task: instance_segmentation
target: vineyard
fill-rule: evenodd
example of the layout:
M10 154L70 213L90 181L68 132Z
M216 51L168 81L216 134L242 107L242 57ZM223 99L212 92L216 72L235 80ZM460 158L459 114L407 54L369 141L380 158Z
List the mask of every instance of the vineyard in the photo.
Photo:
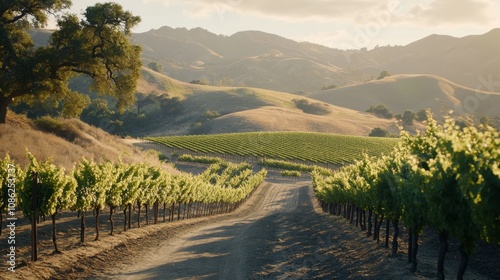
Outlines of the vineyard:
M469 261L478 244L500 245L500 206L495 202L500 201L500 134L490 127L459 127L450 118L442 126L431 119L425 133L412 136L404 132L399 140L341 136L312 133L249 133L218 135L162 137L148 139L180 151L191 150L198 155L186 154L178 156L178 162L197 163L188 165L205 170L197 175L185 173L172 174L157 166L106 162L98 163L82 158L70 172L57 166L50 160L40 161L28 152L30 164L23 168L7 156L0 160L0 206L2 223L22 211L26 220L37 222L48 217L52 225L52 239L47 248L59 254L58 235L56 223L71 219L75 238L66 242L85 244L89 229L86 224L91 213L96 218L91 220L95 241L99 240L100 229L105 228L107 233L114 236L117 220L122 229L121 233L153 223L172 221L232 212L248 199L267 176L267 167L273 174L279 168L279 176L292 178L289 183L305 174L311 174L313 190L324 211L345 218L361 230L355 231L380 242L381 227L385 222L385 247L389 247L390 231L393 227L392 254L398 254L401 226L408 234L408 260L411 272L417 272L419 242L425 228L437 233L440 245L437 263L437 275L440 280L445 278L445 259L451 241L460 245L461 264L457 269L457 278L462 279ZM261 159L255 162L263 168L258 172L254 172L254 166L248 163L232 163L211 155L232 154L231 150L217 147L240 147L237 155L244 157L250 155ZM314 229L317 225L292 224L288 238L301 237L302 229ZM311 162L340 164L351 163L336 170L311 165ZM273 190L288 194L288 185L281 185ZM284 202L268 201L269 205L299 205ZM320 219L305 219L314 224ZM345 235L345 231L337 231L337 235ZM67 227L70 223L64 222L61 228ZM227 146L224 139L232 139ZM270 151L272 142L276 150ZM322 147L328 152L320 154ZM293 217L303 217L290 212ZM106 215L107 221L99 218ZM273 221L270 225L281 224ZM67 215L62 220L61 213Z
M184 136L150 137L145 139L175 149L186 150L199 153L225 155L246 156L261 158L270 158L282 160L295 160L317 163L343 165L362 158L363 153L373 156L378 156L383 153L388 153L398 143L398 139L379 138L304 132L251 132L247 133Z
M448 239L453 238L460 244L461 264L457 272L457 279L462 279L468 263L470 255L474 253L477 244L481 242L499 246L500 242L500 195L500 134L491 127L459 127L450 119L442 126L429 118L429 124L425 133L414 136L403 134L402 143L388 155L377 158L367 156L329 176L325 176L316 171L312 171L313 187L317 197L321 202L324 211L345 217L367 232L367 236L371 236L378 241L381 224L386 220L386 247L388 247L390 222L394 228L392 251L395 255L398 248L399 225L401 221L409 231L408 261L412 264L411 271L415 272L417 268L418 239L424 228L431 227L438 233L440 244L437 271L438 279L444 279L444 262L448 247Z
M52 239L55 253L58 253L56 225L57 216L62 212L75 211L75 217L81 218L80 235L80 242L84 244L86 235L85 215L90 211L95 215L95 241L99 240L99 215L105 209L109 209L110 234L112 235L115 228L113 217L117 211L123 212L123 232L132 228L132 215L136 212L137 227L141 227L141 208L145 209L146 225L152 220L148 217L149 207L153 209L153 220L156 225L159 219L160 208L163 208L163 219L165 223L167 210L169 214L168 221L198 217L230 212L239 207L265 179L267 172L264 168L255 174L252 170L252 166L246 163L236 164L221 161L208 167L205 172L198 175L186 174L171 174L156 166L147 166L146 164L100 163L82 159L70 173L53 164L51 160L40 161L28 152L30 164L24 169L10 159L9 155L0 160L0 207L2 219L6 209L7 219L16 216L15 210L22 210L25 218L40 221L40 217L50 217L52 221Z

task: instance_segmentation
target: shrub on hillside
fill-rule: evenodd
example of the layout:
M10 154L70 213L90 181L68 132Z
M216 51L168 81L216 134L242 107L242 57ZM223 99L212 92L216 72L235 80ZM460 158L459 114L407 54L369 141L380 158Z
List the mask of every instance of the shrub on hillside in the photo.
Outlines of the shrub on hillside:
M369 134L370 137L388 137L389 135L388 131L379 127L377 127L373 129Z
M36 119L35 121L34 121L36 125L40 130L57 135L58 136L72 142L78 138L82 138L82 134L78 127L69 121L61 118L54 118L47 116Z
M148 65L146 66L154 71L161 73L163 69L163 65L157 62L151 62L147 64Z
M218 111L214 110L206 110L203 114L202 116L208 120L210 120L220 117L221 115Z
M326 104L316 103L310 103L308 100L304 99L293 99L292 101L295 103L296 107L300 109L305 113L317 115L326 115L330 113L330 111Z
M430 110L428 109L421 109L416 115L415 119L418 121L426 121L427 119L427 112Z
M409 125L409 126L413 125L413 120L414 122L415 116L416 116L414 112L410 110L406 110L403 114L401 119L405 125Z
M380 80L386 77L391 76L389 72L385 70L383 71L381 71L381 72L377 78L377 80Z
M200 79L196 79L189 82L192 84L207 85L211 84L210 83L207 79L203 79L199 80Z
M381 105L374 105L370 106L370 108L365 111L371 113L372 113L380 117L390 119L394 116L384 104L379 104Z

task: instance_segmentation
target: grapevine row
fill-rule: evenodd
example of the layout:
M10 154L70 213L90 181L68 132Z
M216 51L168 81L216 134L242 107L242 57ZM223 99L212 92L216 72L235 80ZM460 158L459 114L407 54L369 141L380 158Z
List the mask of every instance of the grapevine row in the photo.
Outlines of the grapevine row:
M141 208L145 207L147 215L149 207L154 207L154 221L157 222L159 205L163 204L164 214L168 204L171 209L169 220L174 220L174 209L178 206L177 219L180 219L181 205L184 205L184 214L189 218L229 212L240 206L265 179L267 173L265 169L253 174L251 165L243 163L238 165L225 162L220 162L211 166L201 175L181 174L171 174L156 166L149 166L145 164L103 163L96 163L90 160L82 159L69 173L53 164L51 160L40 161L28 152L30 163L24 170L7 156L0 160L0 210L16 211L8 208L9 203L18 206L27 218L31 217L33 210L32 205L35 203L34 216L52 217L54 251L58 252L55 226L57 214L65 210L77 211L81 219L81 232L80 241L85 243L85 212L92 210L96 214L95 225L96 233L95 240L99 240L99 216L102 210L109 207L110 235L114 230L113 216L117 210L123 211L124 219L123 231L131 228L132 205L138 210L137 219L137 227L141 227ZM37 174L38 186L38 198L34 203L31 185L33 181L33 174ZM7 172L15 172L16 182L7 179ZM14 182L16 196L11 196L8 190ZM146 223L150 222L146 215Z
M317 133L295 132L251 132L249 133L242 133L207 135L156 137L150 137L145 139L168 147L196 152L234 155L239 156L248 156L286 160L296 160L327 164L341 164L353 162L364 152L372 156L376 156L389 151L397 144L398 139L390 139Z
M407 133L402 133L402 143L387 156L373 158L368 156L344 168L330 176L324 176L316 171L312 172L313 186L317 197L321 202L323 209L333 214L343 215L353 222L355 216L356 224L370 236L374 226L374 238L378 240L379 229L383 220L391 221L394 226L393 255L397 252L399 228L400 220L408 228L410 235L408 257L412 264L411 271L415 273L417 265L418 238L425 227L432 227L438 233L441 245L437 268L437 279L444 279L444 262L450 235L459 242L462 261L457 274L457 279L462 279L467 266L469 255L474 252L477 244L481 241L500 246L500 240L500 192L500 134L491 127L458 127L452 119L448 119L444 125L440 125L429 116L429 123L425 133L410 137ZM366 215L368 211L368 229L366 225ZM373 214L375 225L371 225ZM386 247L388 244L388 235L386 235Z

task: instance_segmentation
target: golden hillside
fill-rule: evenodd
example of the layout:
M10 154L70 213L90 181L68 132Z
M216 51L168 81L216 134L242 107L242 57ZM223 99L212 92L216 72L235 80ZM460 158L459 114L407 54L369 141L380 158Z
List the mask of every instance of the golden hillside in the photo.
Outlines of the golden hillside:
M312 93L309 97L340 106L356 110L364 111L373 105L383 104L387 106L390 111L394 113L401 113L405 110L409 109L416 112L422 109L430 108L436 115L440 116L448 113L451 109L458 113L464 113L478 116L485 115L494 115L500 113L500 93L476 90L462 86L440 77L432 75L410 75L394 75L380 80L376 80L357 85L355 85Z
M305 131L326 132L355 135L368 135L371 130L376 127L381 127L393 132L398 132L393 120L382 119L370 114L325 103L302 96L288 93L256 88L236 87L217 87L185 83L144 68L143 74L144 78L139 84L138 92L154 92L180 98L185 112L173 119L161 119L154 123L154 130L150 131L149 135L163 135L186 134L193 132L193 126L196 125L195 133L221 133L276 130L283 131ZM323 115L307 113L298 108L294 100L304 100L319 107L325 108L330 113ZM206 119L203 114L207 111L219 112L220 116L213 119Z
M108 134L100 129L88 125L76 119L64 120L57 119L54 121L61 125L62 129L58 129L59 135L57 135L40 130L34 122L22 116L13 114L9 112L7 119L7 124L0 124L0 157L2 158L8 153L13 160L23 166L29 165L29 161L26 155L27 150L33 154L37 159L44 160L52 158L55 164L64 167L68 172L72 169L74 165L84 157L88 159L93 159L98 162L107 161L117 162L120 158L125 163L135 163L144 162L153 165L160 165L172 172L177 172L174 168L159 161L157 154L151 151L145 152L127 143L121 138Z

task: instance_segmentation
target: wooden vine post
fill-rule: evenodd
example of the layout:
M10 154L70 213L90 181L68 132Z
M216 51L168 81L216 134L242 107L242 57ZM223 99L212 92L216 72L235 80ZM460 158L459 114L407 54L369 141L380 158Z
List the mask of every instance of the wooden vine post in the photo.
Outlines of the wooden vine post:
M31 244L32 248L31 255L31 260L33 261L37 261L38 250L37 249L38 240L37 231L37 225L38 203L39 189L38 174L37 172L33 172L33 178L31 186L32 195L31 216Z

